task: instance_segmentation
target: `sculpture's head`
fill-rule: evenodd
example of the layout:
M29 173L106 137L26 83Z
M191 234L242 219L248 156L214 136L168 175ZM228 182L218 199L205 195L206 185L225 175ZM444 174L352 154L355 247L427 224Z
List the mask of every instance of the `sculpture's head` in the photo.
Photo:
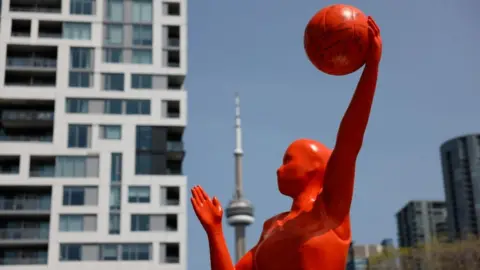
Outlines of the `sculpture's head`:
M283 159L283 163L277 171L277 176L278 186L281 193L287 196L294 198L310 188L315 189L316 192L320 192L323 186L323 179L327 163L332 151L321 143L310 139L299 139L290 144L285 153Z

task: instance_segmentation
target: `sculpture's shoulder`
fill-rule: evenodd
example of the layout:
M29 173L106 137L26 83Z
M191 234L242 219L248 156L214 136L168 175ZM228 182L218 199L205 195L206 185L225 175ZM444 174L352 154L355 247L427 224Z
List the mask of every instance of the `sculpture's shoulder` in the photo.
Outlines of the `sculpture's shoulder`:
M267 229L271 227L276 221L280 221L284 218L290 213L288 212L283 212L273 216L265 221L264 224L264 229Z

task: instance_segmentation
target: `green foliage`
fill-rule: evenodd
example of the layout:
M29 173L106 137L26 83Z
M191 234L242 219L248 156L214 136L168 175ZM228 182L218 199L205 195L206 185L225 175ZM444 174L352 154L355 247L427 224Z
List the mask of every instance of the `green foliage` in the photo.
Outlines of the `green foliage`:
M411 248L406 248L389 250L379 255L369 258L368 270L415 270L419 269L438 270L480 270L480 238L476 237L470 237L466 240L449 243L444 239L432 241L431 243Z

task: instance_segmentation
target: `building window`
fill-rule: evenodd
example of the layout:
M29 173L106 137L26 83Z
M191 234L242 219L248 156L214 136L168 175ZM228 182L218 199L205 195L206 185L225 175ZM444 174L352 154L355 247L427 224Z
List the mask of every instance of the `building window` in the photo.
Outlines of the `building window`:
M100 260L105 261L117 261L118 259L118 245L112 244L104 244L106 245L101 245L101 250Z
M111 158L111 181L112 183L116 183L121 182L122 178L122 153L112 153Z
M79 215L61 215L60 218L60 226L59 224L60 231L65 232L79 232L83 231L83 216Z
M131 88L134 89L152 89L153 87L153 82L152 75L140 74L132 74L131 79Z
M131 203L150 203L150 187L146 186L131 186L130 188L129 186L128 197L128 202Z
M124 20L124 5L123 0L107 0L107 5L106 16L108 20L108 21L117 22L123 22Z
M99 160L98 156L60 156L56 158L55 167L55 176L58 177L75 178L94 177L98 177L99 171Z
M120 234L120 214L110 214L109 217L109 234Z
M131 218L131 231L149 231L150 229L150 216L148 215L132 215Z
M81 259L81 245L79 244L61 244L60 247L60 261L80 261Z
M96 215L60 215L60 220L59 228L61 232L73 232L92 231L96 231L96 227L97 219Z
M110 210L120 210L121 208L121 188L118 186L112 186L110 192Z
M70 49L70 67L72 68L87 69L92 68L92 55L93 50L90 48L82 48L74 47Z
M123 43L123 25L121 24L108 24L106 26L105 43L109 45L122 45Z
M161 205L178 206L180 203L180 187L176 186L168 186L164 187L161 187L160 194Z
M85 190L84 188L70 187L65 187L63 191L63 205L66 206L66 205L71 206L80 206L85 204Z
M136 131L136 146L137 150L151 150L152 146L152 127L150 126L137 126Z
M122 247L122 260L128 260L126 261L136 260L134 261L141 260L150 260L150 255L151 245L149 244L123 244Z
M179 263L180 259L180 248L179 243L161 243L160 245L160 249L162 253L160 255L161 260L159 261L162 263Z
M113 100L105 100L104 109L104 113L107 114L122 114L122 100L117 100L111 99Z
M92 0L71 0L70 3L70 14L81 15L93 15L93 11L94 1Z
M118 73L111 73L109 74L103 74L103 80L104 84L103 86L104 90L117 91L123 91L124 89L124 74Z
M139 45L148 46L152 45L152 26L150 25L134 25L133 28L133 39L132 41L133 45Z
M150 49L133 49L132 52L132 63L137 64L151 64L153 63L152 56L152 50Z
M82 99L72 99L68 98L66 101L66 112L69 113L88 113L88 100Z
M104 62L109 63L122 63L123 61L123 49L113 48L107 48L103 50L104 56Z
M121 125L101 125L100 128L100 137L103 139L116 140L120 140L121 138Z
M87 125L82 125L70 124L69 126L68 141L68 147L71 148L87 148L91 145L90 144L91 126Z
M133 23L151 23L152 21L152 10L153 12L152 0L133 0L132 3L132 11L131 9L132 15L131 13Z
M163 5L163 14L169 16L180 16L181 12L180 5L180 3L176 2L164 2Z
M91 72L69 72L69 87L86 88L88 88L92 86L91 76Z
M130 115L149 115L150 113L150 101L148 100L127 100L126 103L126 113Z
M91 38L91 23L69 22L64 22L63 25L63 38L67 39L78 40L90 40Z

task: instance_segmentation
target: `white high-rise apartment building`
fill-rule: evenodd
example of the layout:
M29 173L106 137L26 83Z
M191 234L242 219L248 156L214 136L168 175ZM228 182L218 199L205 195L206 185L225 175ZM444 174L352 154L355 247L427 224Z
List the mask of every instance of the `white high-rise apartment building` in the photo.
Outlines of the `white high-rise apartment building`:
M181 174L184 151L182 137L186 124L187 96L183 83L187 68L187 37L186 0L4 0L0 2L1 12L0 37L0 269L51 269L74 270L97 269L113 270L186 269L187 254L186 219L186 177Z

